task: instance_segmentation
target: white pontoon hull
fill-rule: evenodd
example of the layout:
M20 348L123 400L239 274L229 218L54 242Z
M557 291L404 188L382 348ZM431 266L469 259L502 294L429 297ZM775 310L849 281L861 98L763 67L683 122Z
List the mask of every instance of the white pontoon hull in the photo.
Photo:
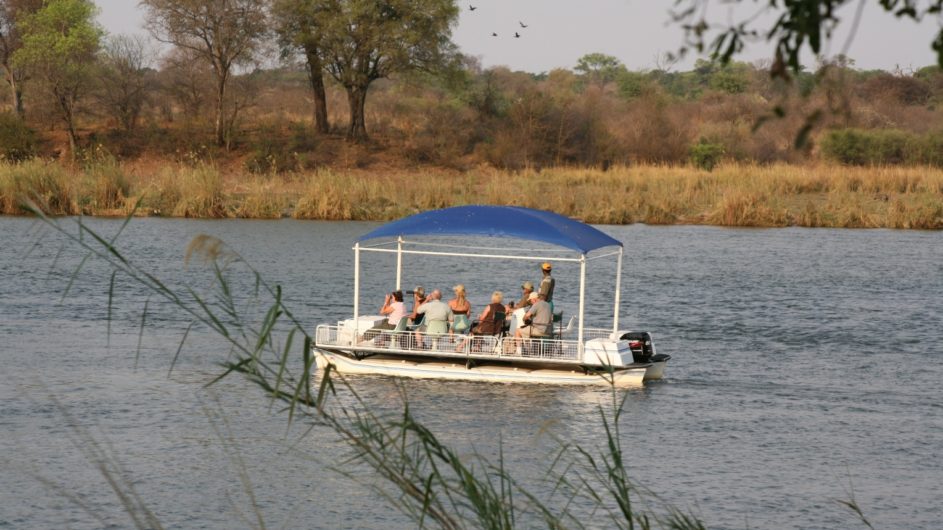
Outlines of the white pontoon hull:
M651 366L648 367L644 376L645 381L657 380L661 380L664 376L664 372L667 364L667 360L664 361L652 362Z
M609 375L586 374L581 371L571 370L534 369L525 367L505 366L482 366L467 368L464 364L452 363L445 361L418 361L403 359L373 357L359 360L315 348L316 361L319 369L324 371L330 363L337 372L344 374L369 374L416 378L448 380L462 380L516 383L535 383L577 385L610 385ZM615 387L640 387L647 376L647 368L634 368L613 372Z

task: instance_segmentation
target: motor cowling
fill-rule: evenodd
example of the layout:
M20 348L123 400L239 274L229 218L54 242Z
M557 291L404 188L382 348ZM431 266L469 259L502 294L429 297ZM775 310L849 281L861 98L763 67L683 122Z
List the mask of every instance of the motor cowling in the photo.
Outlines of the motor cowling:
M620 340L624 340L628 342L633 357L633 361L637 363L645 363L652 362L652 357L656 354L650 333L646 332L627 332L620 336Z

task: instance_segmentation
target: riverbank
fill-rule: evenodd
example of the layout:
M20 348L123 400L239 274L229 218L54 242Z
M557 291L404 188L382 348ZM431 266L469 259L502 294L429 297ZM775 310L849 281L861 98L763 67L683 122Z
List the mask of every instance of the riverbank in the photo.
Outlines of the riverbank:
M694 168L650 165L599 169L559 168L507 172L484 167L464 172L443 169L329 170L262 176L227 170L208 164L125 164L107 159L72 170L54 162L36 160L20 164L0 163L0 214L23 215L22 197L31 197L54 215L124 216L137 205L136 215L205 218L283 218L335 220L389 220L424 210L471 203L510 204L550 210L596 224L693 224L764 227L792 226L819 227L943 229L943 170L923 167L869 167L726 164L709 173Z

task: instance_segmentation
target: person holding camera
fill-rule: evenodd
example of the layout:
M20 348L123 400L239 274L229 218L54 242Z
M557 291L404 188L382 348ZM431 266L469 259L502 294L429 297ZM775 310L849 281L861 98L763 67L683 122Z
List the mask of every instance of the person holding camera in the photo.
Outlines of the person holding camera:
M403 292L399 290L386 294L384 304L380 309L380 313L388 317L386 321L377 326L378 328L391 330L396 328L401 319L407 315L406 307L403 301Z
M395 330L401 319L407 316L407 312L403 300L403 295L402 291L398 290L385 295L384 302L380 309L380 313L387 316L387 319L374 326L365 332L364 339L369 340L377 337L381 331ZM385 344L385 340L381 341Z

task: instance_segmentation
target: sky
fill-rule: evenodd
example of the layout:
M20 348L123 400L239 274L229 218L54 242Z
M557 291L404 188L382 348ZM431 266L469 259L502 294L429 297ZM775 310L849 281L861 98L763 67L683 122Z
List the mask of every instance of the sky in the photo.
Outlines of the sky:
M683 42L683 30L670 20L669 12L674 0L462 0L460 21L453 31L453 39L465 54L478 57L484 67L501 66L537 73L559 68L573 68L580 57L589 53L599 52L617 57L631 70L653 69L666 52L676 51ZM908 71L935 63L935 56L929 46L940 27L941 19L926 20L918 24L911 21L899 21L888 15L872 0L867 0L857 33L846 50L858 68ZM143 33L143 13L136 0L96 0L100 10L99 21L109 33ZM828 53L832 56L843 51L857 2L853 2L842 12L845 22L836 33ZM708 14L709 20L723 22L753 14L740 8L730 8L727 2L714 1ZM759 43L737 58L749 62L771 58L771 48L764 43ZM675 69L689 69L695 56L675 65ZM815 66L815 59L809 55L803 60L810 68ZM745 1L746 7L755 9L755 2ZM770 17L759 19L769 24Z

